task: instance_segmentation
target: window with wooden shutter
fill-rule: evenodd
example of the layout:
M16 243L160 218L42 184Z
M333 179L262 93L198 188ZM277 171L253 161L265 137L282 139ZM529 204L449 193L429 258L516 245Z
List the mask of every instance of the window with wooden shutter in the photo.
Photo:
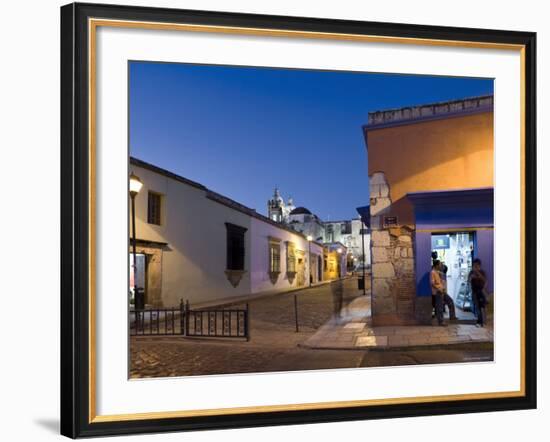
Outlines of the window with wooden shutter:
M280 258L281 254L280 245L280 239L269 237L269 272L280 272L281 267Z
M162 198L161 194L155 192L149 191L148 194L148 203L147 222L150 224L161 225L161 212L162 208L161 206L162 202Z
M280 246L277 244L270 244L270 271L273 272L280 272Z
M281 271L281 239L269 236L268 235L269 266L268 275L273 285L277 282L279 275Z
M296 271L296 259L295 248L295 244L291 242L287 242L287 273L295 273Z
M245 233L247 229L243 227L229 223L225 223L227 232L227 270L244 270L245 260Z

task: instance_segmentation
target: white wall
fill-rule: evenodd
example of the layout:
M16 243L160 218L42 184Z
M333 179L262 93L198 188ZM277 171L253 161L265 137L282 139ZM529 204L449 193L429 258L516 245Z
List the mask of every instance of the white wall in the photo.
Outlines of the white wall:
M167 243L162 252L162 298L164 306L178 305L180 300L189 300L191 304L217 300L224 301L236 297L267 291L283 291L298 287L298 277L289 282L287 275L286 248L285 241L295 242L297 251L303 251L306 262L306 274L309 275L308 258L308 241L302 236L241 212L208 198L206 191L143 167L132 164L130 168L143 182L143 187L136 197L136 239ZM248 229L245 235L245 273L237 287L232 286L226 276L226 221ZM268 235L281 239L281 273L275 285L269 279ZM161 225L147 224L148 190L162 194ZM322 246L312 242L311 247L312 254L322 255ZM317 274L317 269L313 269L313 275Z
M136 198L136 226L137 238L169 243L162 253L162 298L165 306L178 305L180 298L195 303L246 295L251 291L249 275L245 275L236 288L232 286L225 275L226 265L226 222L238 225L248 229L245 235L245 269L250 270L250 216L207 198L205 191L164 176L142 167L132 166L134 172L145 184ZM147 193L148 189L163 194L161 226L147 224Z
M292 219L290 225L293 229L304 234L305 236L311 235L314 240L321 238L321 241L324 235L324 228L318 221L312 220L312 215L292 215ZM293 223L292 220L297 221ZM307 222L306 219L310 219Z
M280 228L256 218L251 218L251 287L253 292L270 291L275 290L279 291L297 287L298 279L296 276L291 283L287 276L287 256L286 241L291 241L295 243L296 249L305 252L306 268L307 275L309 275L308 241L302 236ZM272 236L281 240L280 244L281 250L281 272L277 280L276 284L272 284L268 272L269 269L268 250L269 245L268 236ZM316 243L311 242L311 250L312 258L314 254L322 256L322 247ZM316 275L317 269L312 269L313 275ZM309 281L306 278L306 287Z
M334 242L340 242L347 247L348 254L353 254L355 258L363 255L362 244L362 240L360 232L362 225L361 220L357 219L351 219L351 234L341 234L341 227L344 222L337 222L331 223L334 234L329 236L332 237ZM370 265L370 234L365 234L365 262ZM328 225L325 228L325 236L327 240L331 240L326 232Z
M348 252L352 252L355 257L359 257L363 254L362 243L362 234L361 236L362 223L360 219L354 219L351 221L352 225L352 231L351 235L347 235L347 239L344 239L344 243L348 248ZM365 258L365 263L370 265L370 234L364 234Z

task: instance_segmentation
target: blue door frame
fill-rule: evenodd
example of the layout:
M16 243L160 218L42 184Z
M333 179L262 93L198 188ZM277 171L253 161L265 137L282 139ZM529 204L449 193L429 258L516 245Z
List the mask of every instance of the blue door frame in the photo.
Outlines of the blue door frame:
M415 242L414 247L417 296L431 296L429 273L431 269L431 234L447 233L474 232L474 253L476 257L482 260L482 265L488 277L488 291L493 292L493 259L494 253L493 222L493 188L488 188L447 191L442 191L410 193L407 196L414 206L415 216Z

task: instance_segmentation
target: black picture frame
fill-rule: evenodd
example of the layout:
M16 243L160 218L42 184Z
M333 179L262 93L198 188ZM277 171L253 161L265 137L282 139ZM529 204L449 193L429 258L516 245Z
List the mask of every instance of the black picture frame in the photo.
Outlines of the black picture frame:
M61 434L72 438L109 435L279 425L479 412L536 408L536 129L536 33L524 32L323 19L141 7L74 3L61 7ZM89 131L88 20L94 18L169 23L180 23L262 29L274 29L323 33L334 33L452 41L521 45L524 52L524 131L525 159L524 182L524 277L525 304L524 363L524 395L517 397L500 397L480 399L329 408L313 410L296 410L188 417L174 417L96 422L90 419L89 320L90 245L88 233L90 222L89 154L88 149Z

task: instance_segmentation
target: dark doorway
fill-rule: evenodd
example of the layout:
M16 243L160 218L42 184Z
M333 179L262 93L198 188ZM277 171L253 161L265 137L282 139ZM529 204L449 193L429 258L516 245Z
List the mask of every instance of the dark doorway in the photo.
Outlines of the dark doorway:
M147 303L147 258L145 254L141 253L136 254L137 268L136 275L134 275L134 269L133 254L130 253L130 301L133 305L135 301L135 292L136 288L142 289L144 296L144 302Z

